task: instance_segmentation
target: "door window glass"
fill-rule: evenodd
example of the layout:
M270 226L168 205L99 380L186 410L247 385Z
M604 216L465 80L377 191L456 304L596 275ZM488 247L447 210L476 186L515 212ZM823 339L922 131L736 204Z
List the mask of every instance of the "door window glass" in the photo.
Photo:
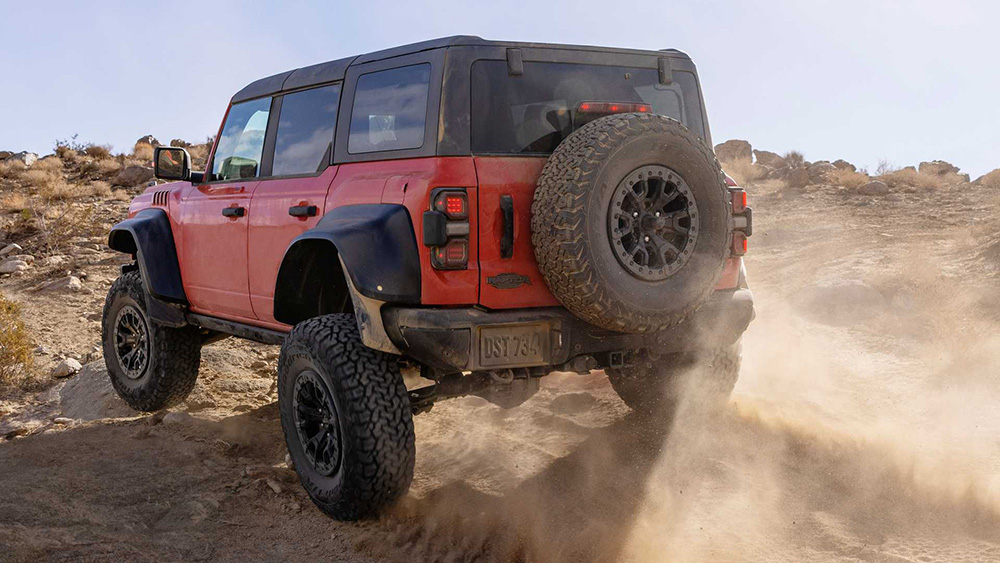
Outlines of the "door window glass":
M284 95L281 106L275 144L272 175L277 176L314 173L323 170L328 164L330 160L339 100L340 85L331 85Z
M365 74L358 78L352 113L348 146L349 153L354 154L370 152L420 148L423 144L431 67L428 63Z
M213 159L212 180L232 180L256 177L259 173L260 164L271 101L270 97L234 104L231 108L225 122Z

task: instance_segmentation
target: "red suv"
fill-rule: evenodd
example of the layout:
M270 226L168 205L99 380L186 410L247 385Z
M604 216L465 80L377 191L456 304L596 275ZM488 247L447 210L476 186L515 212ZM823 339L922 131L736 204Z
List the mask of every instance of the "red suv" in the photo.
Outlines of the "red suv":
M739 338L755 315L742 264L752 220L744 192L725 176L714 156L696 67L685 53L487 41L476 37L450 37L306 67L257 80L234 95L204 172L192 172L185 149L159 146L154 154L157 177L177 182L151 187L131 204L128 219L112 228L108 245L135 258L110 289L103 314L104 353L112 382L123 399L141 412L161 409L181 402L196 383L202 345L230 335L282 346L278 370L279 407L287 446L303 485L319 508L340 520L368 516L407 492L415 465L412 416L443 398L475 393L505 407L517 406L537 391L539 378L553 371L585 373L603 368L622 399L636 411L659 412L692 388L711 390L707 402L728 398L739 371ZM405 372L417 373L434 384L407 390Z

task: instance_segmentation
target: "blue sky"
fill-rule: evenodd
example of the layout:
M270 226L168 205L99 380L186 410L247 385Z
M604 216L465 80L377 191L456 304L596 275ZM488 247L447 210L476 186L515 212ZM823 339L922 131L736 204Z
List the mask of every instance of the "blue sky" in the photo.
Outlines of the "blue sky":
M32 2L0 0L0 66L4 78L0 96L0 149L50 152L55 140L78 134L80 140L111 144L118 150L128 150L137 137L150 133L164 141L178 137L194 141L215 133L229 97L239 88L256 78L304 65L440 36L470 33L490 39L577 43L654 49L675 47L689 52L699 66L714 139L744 138L760 148L781 152L797 148L810 160L843 158L873 170L882 157L899 166L937 158L953 162L975 177L1000 166L1000 71L1000 2L985 0L928 1L856 0L634 2L585 0L512 2L440 1L288 2Z

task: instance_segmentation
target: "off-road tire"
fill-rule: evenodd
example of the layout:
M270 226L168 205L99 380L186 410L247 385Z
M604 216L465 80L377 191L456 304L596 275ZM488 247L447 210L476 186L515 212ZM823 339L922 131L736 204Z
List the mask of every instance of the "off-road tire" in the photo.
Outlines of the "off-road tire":
M710 148L680 122L664 116L634 113L607 116L586 124L566 138L551 155L540 176L532 205L532 241L538 266L550 290L568 310L593 325L618 332L639 333L661 330L682 322L708 298L720 278L732 245L731 205L723 171ZM699 215L698 236L691 245L691 254L676 272L656 282L638 278L621 264L611 243L608 216L613 194L630 174L648 165L661 166L678 175L689 187Z
M290 455L301 482L312 500L322 511L338 520L355 520L375 515L382 509L406 494L412 481L415 457L415 440L410 401L395 357L363 346L354 315L348 314L332 314L304 321L295 327L282 346L278 369L278 386L281 423ZM323 475L311 462L300 439L295 420L293 396L296 391L296 379L308 370L319 376L333 400L339 432L339 465L333 474Z
M613 388L626 405L636 411L644 413L662 412L677 408L684 400L700 408L712 409L723 406L730 396L739 376L741 361L741 342L729 346L710 350L669 354L654 360L645 355L635 359L635 363L619 369L607 369L606 373Z
M147 304L149 298L139 272L134 271L123 274L112 285L107 296L103 311L102 332L103 353L111 382L118 395L133 409L146 412L156 411L181 403L190 393L196 384L201 358L201 337L195 327L173 328L162 326L149 318ZM128 377L118 360L115 341L115 324L119 311L128 305L141 314L149 339L147 364L141 376L134 378Z

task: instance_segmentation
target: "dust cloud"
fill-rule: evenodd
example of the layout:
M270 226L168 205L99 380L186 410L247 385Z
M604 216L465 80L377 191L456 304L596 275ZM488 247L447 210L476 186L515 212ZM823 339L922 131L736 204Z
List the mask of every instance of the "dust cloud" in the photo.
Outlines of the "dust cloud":
M861 206L826 195L799 199L776 193L759 195L760 225L748 263L759 314L743 341L744 361L740 379L726 412L710 416L695 405L683 405L664 419L648 420L627 411L608 388L604 375L550 375L540 394L519 409L505 412L475 399L461 399L418 419L418 476L413 495L384 524L358 543L363 552L404 560L485 561L1000 561L1000 362L1000 256L994 256L997 200L979 202L981 223L972 228L963 220L927 223L906 204Z

